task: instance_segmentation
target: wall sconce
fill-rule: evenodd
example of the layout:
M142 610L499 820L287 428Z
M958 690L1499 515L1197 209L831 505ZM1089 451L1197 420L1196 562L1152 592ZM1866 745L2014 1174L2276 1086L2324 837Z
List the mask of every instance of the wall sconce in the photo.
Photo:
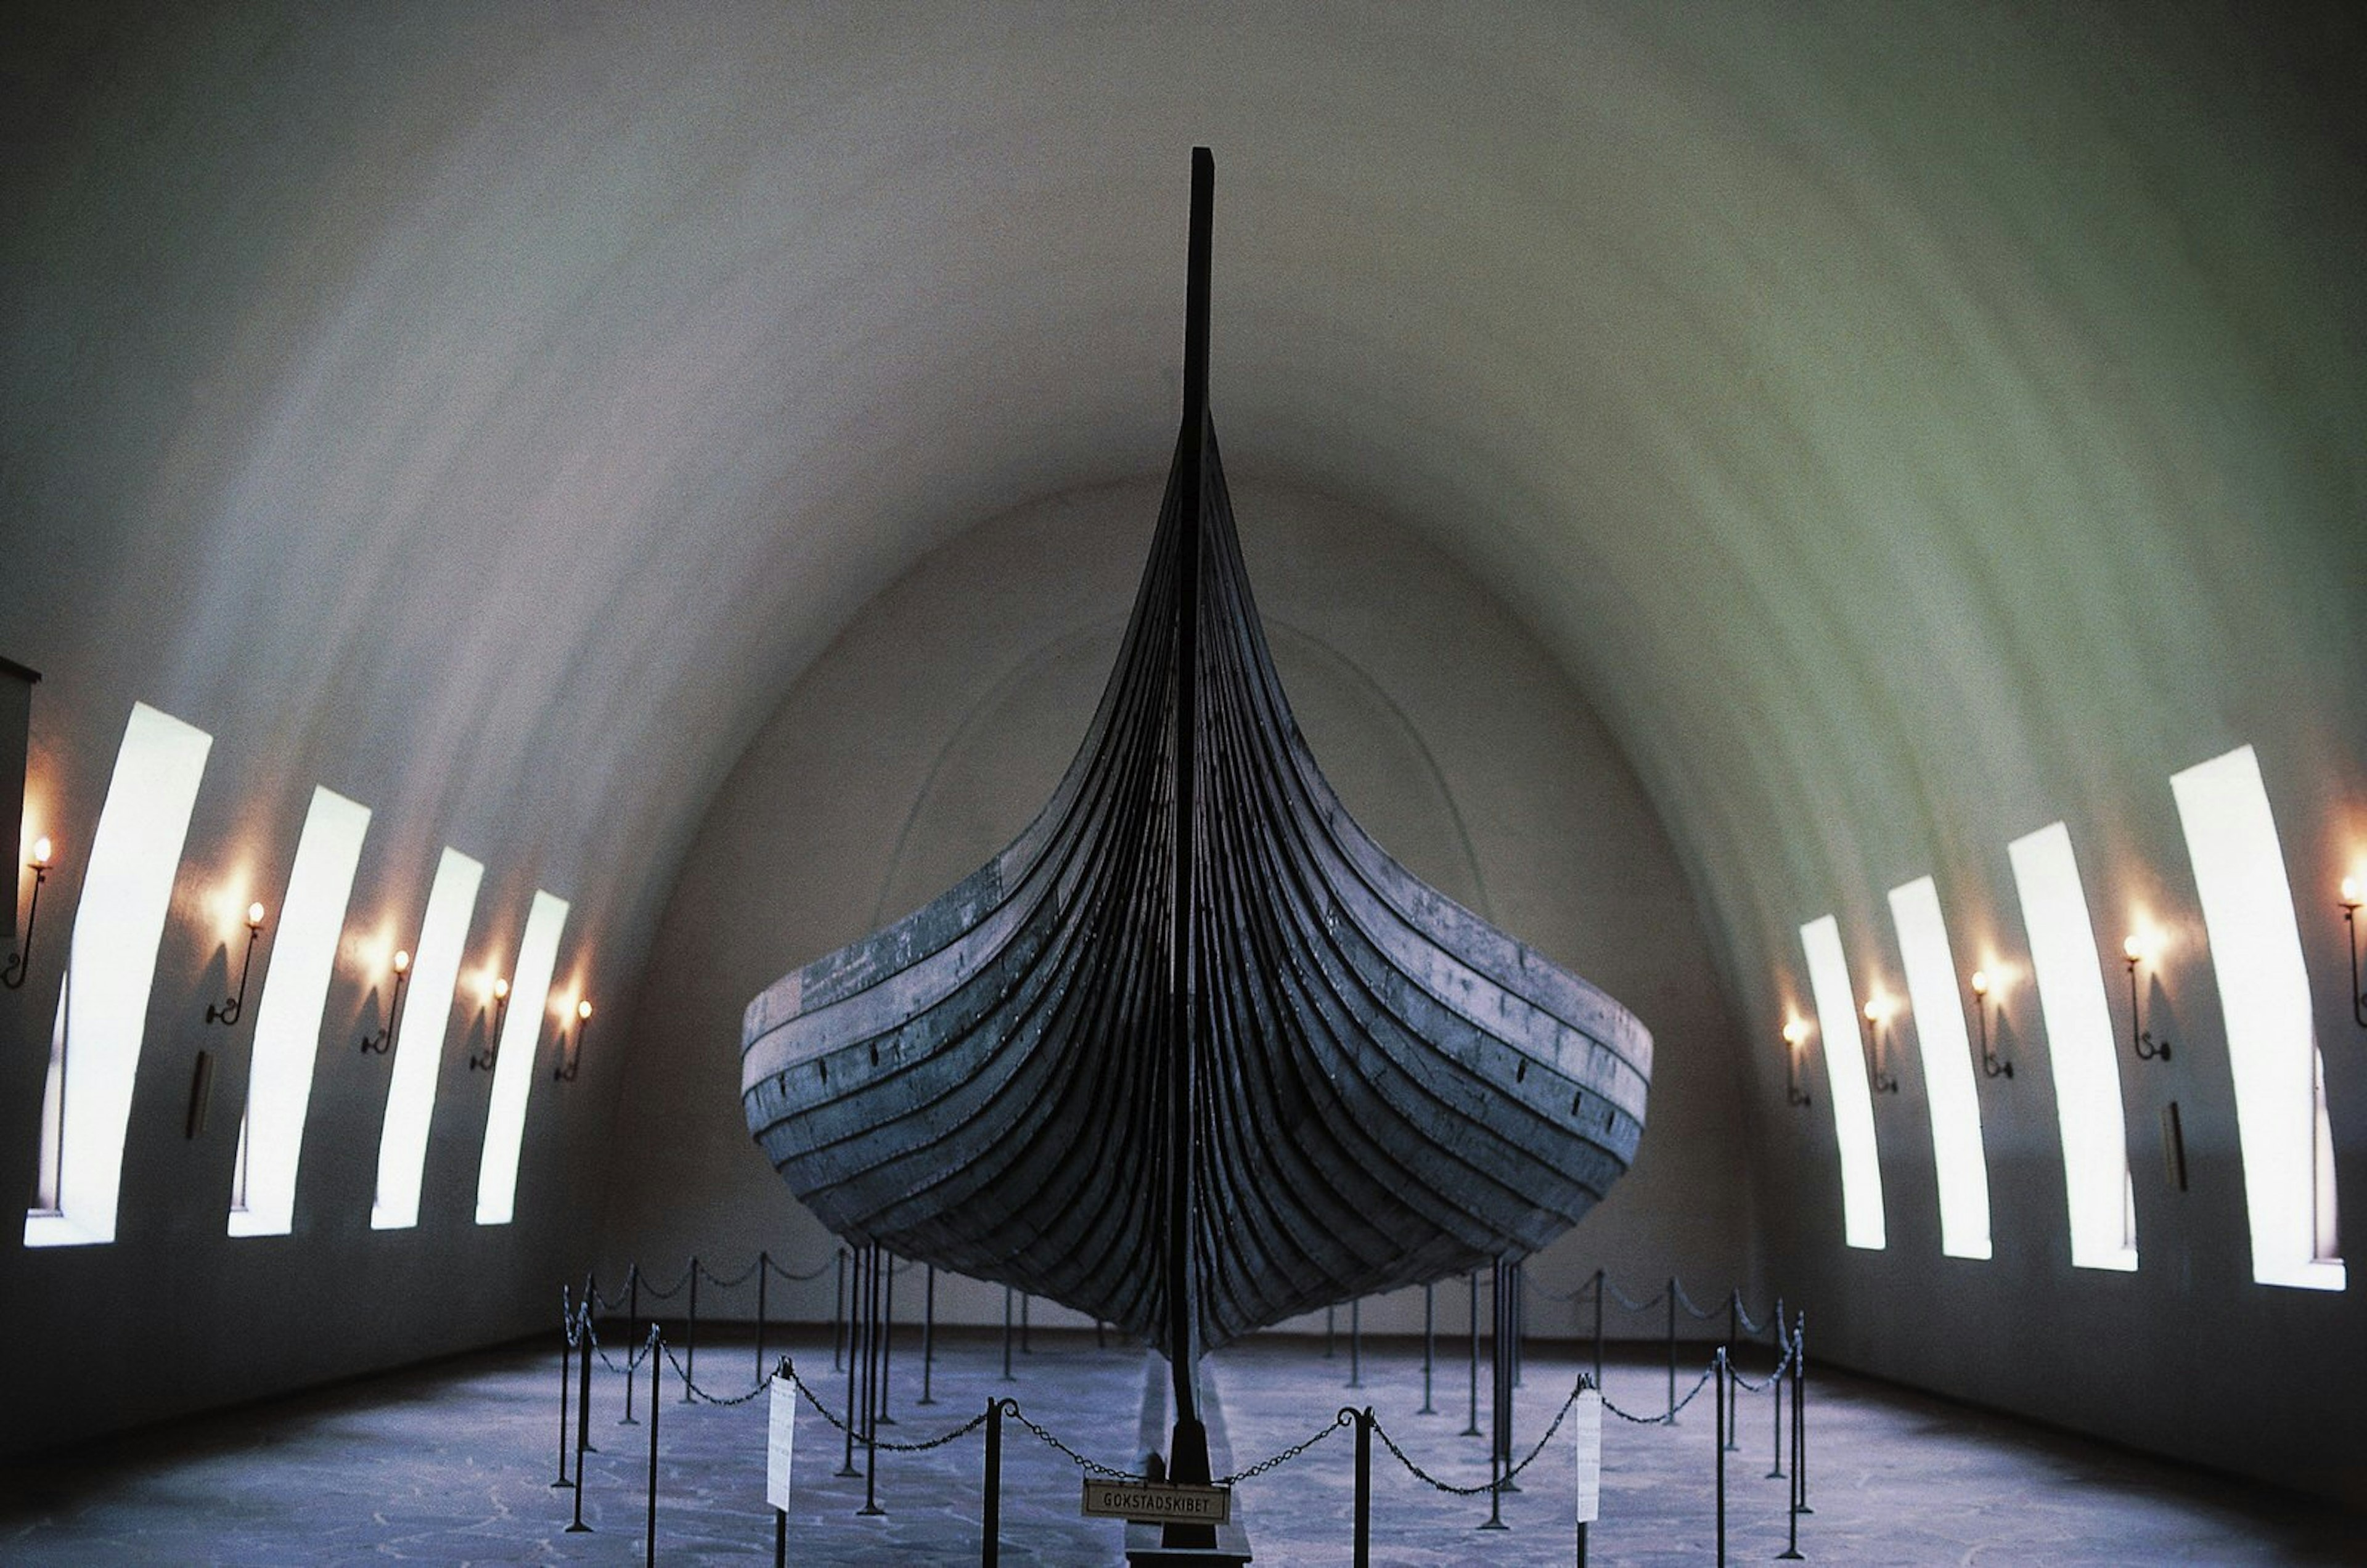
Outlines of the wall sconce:
M1870 1059L1871 1087L1875 1093L1897 1093L1900 1084L1896 1077L1884 1070L1885 1058L1880 1026L1885 1015L1877 1003L1869 1000L1863 1007L1863 1016Z
M493 1012L491 1028L485 1047L481 1053L472 1053L468 1061L470 1070L491 1071L495 1066L500 1046L500 1034L510 996L510 984L506 978L496 976L492 987Z
M246 925L249 931L249 942L243 963L237 993L220 1006L210 1005L205 1018L209 1023L218 1022L227 1026L235 1025L241 1016L255 950L264 928L266 910L260 902L250 903L246 914Z
M380 1030L360 1040L359 1048L362 1053L384 1055L390 1050L399 1020L402 993L411 962L411 954L405 951L398 951L392 959L393 992L386 1021Z
M2367 1028L2367 989L2361 988L2360 953L2356 916L2361 906L2361 889L2356 877L2345 877L2340 884L2340 905L2348 931L2350 957L2350 989L2355 1021L2363 1028ZM30 921L28 925L28 946L30 940Z
M2013 1063L1997 1056L1991 1046L1988 1019L1988 1000L1989 982L1985 971L1976 970L1970 977L1969 986L1974 998L1974 1010L1977 1023L1983 1077L1988 1078L2004 1077L2010 1079L2013 1077Z
M1795 1108L1810 1106L1813 1098L1801 1085L1799 1079L1799 1064L1807 1032L1806 1027L1796 1019L1786 1024L1781 1034L1786 1044L1787 1077L1787 1103Z
M2144 1029L2140 1005L2137 972L2146 954L2146 944L2134 933L2124 940L2124 953L2128 975L2132 1013L2132 1045L2136 1055L2143 1060L2168 1060L2170 1056L2170 1043L2167 1040L2157 1042L2149 1032Z
M583 1039L593 1010L588 1000L579 1000L575 1010L577 1022L573 1044L571 1050L563 1032L559 1040L560 1053L552 1076L555 1081L573 1082L578 1075Z
M34 874L34 887L25 923L21 951L12 954L5 971L0 971L0 984L10 989L21 988L28 978L38 912L39 896L51 863L51 840L45 836L37 840L27 865Z

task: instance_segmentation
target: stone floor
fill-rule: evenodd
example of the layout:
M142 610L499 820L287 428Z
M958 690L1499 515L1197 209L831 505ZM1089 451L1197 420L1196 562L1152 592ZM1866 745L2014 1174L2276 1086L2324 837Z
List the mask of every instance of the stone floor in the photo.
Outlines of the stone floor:
M583 1513L591 1533L567 1533L576 1494L558 1488L558 1361L551 1348L514 1347L223 1414L0 1471L0 1562L15 1564L629 1563L643 1562L650 1428L647 1377L636 1379L636 1426L622 1426L624 1379L597 1371ZM1809 1502L1798 1541L1807 1562L1858 1564L2367 1563L2367 1521L1827 1371L1810 1383ZM1410 1460L1454 1484L1485 1480L1483 1445L1469 1437L1466 1363L1443 1359L1426 1416L1417 1345L1367 1349L1359 1390L1317 1342L1263 1339L1212 1359L1235 1461L1244 1468L1327 1429L1342 1404L1368 1403ZM1140 1351L1043 1333L1003 1382L998 1337L943 1343L923 1408L914 1347L900 1345L890 1372L891 1440L913 1442L952 1431L1005 1393L1035 1422L1089 1458L1130 1467L1145 1366ZM801 1412L788 1561L798 1565L976 1562L982 1438L974 1432L924 1453L881 1452L877 1488L884 1517L861 1517L865 1480L837 1475L845 1442L810 1404ZM671 1369L659 1411L658 1558L668 1564L768 1561L775 1527L762 1498L765 1404L686 1404ZM1504 1532L1482 1531L1486 1501L1433 1491L1376 1443L1374 1562L1395 1564L1568 1563L1574 1556L1570 1449L1558 1436L1503 1501ZM1714 1562L1714 1426L1705 1394L1673 1426L1606 1423L1603 1516L1589 1541L1594 1565ZM1240 1485L1237 1494L1260 1564L1335 1564L1348 1561L1353 1438L1336 1427L1308 1452ZM1077 1517L1078 1468L1015 1422L1004 1426L1004 1564L1111 1564L1124 1527ZM1728 1469L1728 1553L1735 1563L1769 1562L1784 1545L1786 1483L1767 1479L1772 1434L1767 1395L1745 1394ZM1529 1450L1568 1397L1579 1363L1534 1348L1516 1409L1519 1452ZM730 1397L756 1386L754 1347L747 1336L703 1345L694 1364L702 1390ZM1639 1414L1666 1408L1666 1371L1642 1353L1609 1368L1610 1400ZM798 1369L835 1411L845 1396L826 1341L794 1341Z

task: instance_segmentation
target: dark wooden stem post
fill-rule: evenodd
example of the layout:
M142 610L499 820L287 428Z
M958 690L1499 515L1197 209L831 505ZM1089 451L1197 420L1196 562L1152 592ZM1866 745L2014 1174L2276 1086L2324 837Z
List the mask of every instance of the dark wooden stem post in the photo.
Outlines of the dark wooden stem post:
M1195 1274L1191 1247L1197 1159L1195 1104L1199 1025L1196 859L1199 706L1199 637L1204 464L1208 421L1208 369L1214 168L1210 150L1201 146L1192 152L1183 416L1178 458L1180 472L1179 547L1174 655L1175 725L1166 1068L1165 1324L1174 1418L1166 1473L1172 1482L1205 1484L1211 1480L1206 1430L1199 1416L1196 1384ZM1214 1528L1206 1525L1168 1525L1161 1544L1171 1548L1214 1547Z

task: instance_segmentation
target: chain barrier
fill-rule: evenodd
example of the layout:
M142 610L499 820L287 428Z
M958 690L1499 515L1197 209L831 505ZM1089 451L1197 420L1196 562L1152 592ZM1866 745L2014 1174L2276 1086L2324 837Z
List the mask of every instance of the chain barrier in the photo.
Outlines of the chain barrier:
M728 1279L720 1277L697 1260L693 1259L694 1266L708 1283L721 1289L735 1288L755 1275L760 1260L753 1260L737 1275Z
M1716 1307L1704 1309L1695 1304L1682 1287L1681 1280L1672 1277L1669 1289L1674 1290L1680 1307L1697 1321L1704 1321L1724 1310L1726 1303L1720 1303Z
M640 1275L641 1293L660 1301L668 1300L682 1291L691 1277L693 1265L687 1265L672 1286L662 1290L650 1282L648 1276Z
M1663 1304L1668 1293L1665 1288L1656 1292L1647 1300L1638 1302L1631 1298L1616 1285L1609 1282L1606 1278L1604 1283L1611 1294L1625 1311L1638 1313L1649 1310Z
M1150 1478L1142 1472L1120 1470L1092 1459L1070 1447L1025 1414L1014 1400L1006 1398L999 1403L1003 1413L1015 1420L1040 1441L1066 1457L1080 1469L1116 1481L1129 1483L1144 1483Z
M1342 1429L1353 1426L1358 1415L1353 1408L1344 1407L1340 1410L1332 1422L1319 1428L1308 1438L1244 1469L1217 1479L1212 1485L1229 1486L1265 1474L1297 1458Z
M1606 1396L1603 1401L1604 1408L1623 1420L1638 1425L1665 1425L1672 1423L1677 1416L1691 1404L1707 1383L1715 1371L1715 1359L1712 1365L1704 1369L1691 1390L1682 1398L1674 1402L1666 1413L1656 1415L1641 1415L1632 1414L1619 1407Z
M703 1389L691 1378L671 1346L661 1339L659 1343L668 1361L689 1391L694 1400L726 1407L743 1404L767 1391L770 1379L761 1380L747 1393L737 1396L721 1396L711 1393Z
M781 1364L795 1388L835 1430L853 1437L856 1442L888 1451L915 1453L927 1451L951 1443L984 1427L988 1416L984 1412L934 1438L911 1442L900 1442L875 1437L866 1438L860 1432L851 1431L846 1421L832 1410L796 1371L792 1359L785 1357Z
M820 1264L810 1270L803 1272L792 1270L774 1260L767 1255L759 1255L776 1277L791 1281L805 1282L820 1279L832 1266L829 1260Z
M1474 1496L1504 1490L1537 1459L1557 1434L1588 1382L1582 1375L1574 1384L1569 1395L1530 1452L1499 1478L1467 1486L1447 1483L1427 1472L1406 1453L1376 1417L1372 1428L1400 1464L1412 1475L1442 1493L1461 1496Z

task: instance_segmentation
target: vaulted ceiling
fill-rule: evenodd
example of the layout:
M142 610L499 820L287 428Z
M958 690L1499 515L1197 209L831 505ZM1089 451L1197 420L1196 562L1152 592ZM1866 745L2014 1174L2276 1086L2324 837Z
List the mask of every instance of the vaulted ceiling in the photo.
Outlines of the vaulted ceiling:
M791 682L868 598L935 546L1028 499L1161 468L1175 421L1186 149L1218 157L1214 392L1229 465L1384 512L1446 548L1523 616L1601 708L1662 814L1757 1021L1782 1006L1797 923L1934 869L1967 890L1977 943L2010 837L2067 816L2136 896L2175 833L2167 774L2248 739L2313 861L2350 853L2367 758L2367 231L2358 24L2348 10L2031 5L1315 6L17 6L1 25L0 652L47 671L54 774L109 754L128 701L147 699L211 730L239 795L290 802L317 779L372 801L400 842L481 842L576 902L591 934L625 968L715 787Z

